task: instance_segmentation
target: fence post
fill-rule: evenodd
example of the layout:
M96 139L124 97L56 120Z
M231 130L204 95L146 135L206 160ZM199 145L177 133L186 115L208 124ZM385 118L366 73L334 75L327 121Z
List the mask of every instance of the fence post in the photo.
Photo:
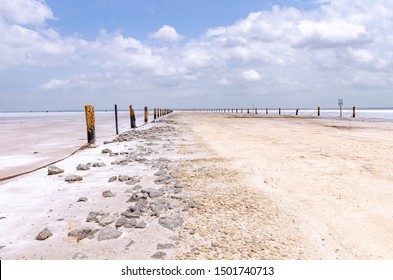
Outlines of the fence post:
M249 114L249 109L247 109L247 114Z
M268 108L266 108L266 114L268 114Z
M317 116L320 116L320 107L318 107L317 110Z
M144 122L147 123L148 123L148 108L146 105L144 108Z
M87 140L89 144L95 144L95 121L94 106L90 105L86 105L85 108L85 112L87 131Z
M117 104L114 105L115 113L115 119L116 135L120 134L119 133L118 130L118 117Z
M158 109L154 108L154 121L155 121L157 117L156 113L157 115L157 110Z
M130 114L130 122L131 128L136 128L136 120L134 110L132 106L132 105L129 106Z
M356 114L356 109L354 105L353 108L353 116L351 117L355 118Z
M258 114L257 109L256 107L255 110L255 114Z
M281 108L279 108L279 115L281 115Z
M296 109L296 117L298 114L299 109Z

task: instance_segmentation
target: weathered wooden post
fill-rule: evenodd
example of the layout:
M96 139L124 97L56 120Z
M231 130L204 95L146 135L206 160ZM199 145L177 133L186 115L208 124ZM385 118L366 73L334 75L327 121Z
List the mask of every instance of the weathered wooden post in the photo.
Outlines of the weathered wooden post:
M279 108L279 115L281 115L281 108Z
M85 108L85 112L87 131L87 140L89 144L95 144L95 121L94 106L90 105L86 105Z
M298 114L299 109L296 109L296 117Z
M268 114L268 108L266 108L266 114Z
M247 110L247 114L249 114L249 107Z
M117 108L117 104L114 105L115 113L115 120L116 134L116 135L120 134L118 132L118 115Z
M258 114L257 109L256 107L255 110L255 114Z
M157 116L157 110L158 109L154 108L154 122L156 120Z
M130 114L130 122L131 128L136 128L136 120L134 110L132 106L132 105L129 106Z
M147 123L148 123L148 108L146 105L144 108L144 122Z
M353 108L353 113L352 117L355 118L356 116L356 109L354 105Z
M320 107L318 107L317 110L317 116L320 116Z
M241 113L243 113L243 109L241 109Z
M236 109L236 115L238 113L238 109Z

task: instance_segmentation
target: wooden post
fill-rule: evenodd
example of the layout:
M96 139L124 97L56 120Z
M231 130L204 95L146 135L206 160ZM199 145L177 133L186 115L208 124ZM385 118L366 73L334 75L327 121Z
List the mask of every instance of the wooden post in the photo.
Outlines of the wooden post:
M85 108L85 112L87 131L87 140L89 144L95 144L95 121L94 106L90 105L86 105Z
M318 107L317 110L317 116L320 116L320 107Z
M157 115L157 110L158 109L154 108L154 121L155 121L157 117L156 113Z
M116 135L120 134L118 132L118 115L117 108L117 104L114 105L115 113L115 120L116 134Z
M144 108L144 122L147 123L148 123L148 108L146 105Z
M296 117L298 114L299 109L296 109Z
M255 114L258 114L257 109L256 107L255 110Z
M249 109L247 109L247 114L249 114Z
M281 108L279 108L279 115L281 115Z
M136 120L134 110L132 106L132 105L129 106L130 114L130 122L131 128L136 128Z
M266 108L266 114L268 114L268 108Z
M236 109L236 113L238 113L238 109Z
M243 113L243 109L241 109L241 113Z
M355 118L356 116L356 109L354 105L353 108L353 113L352 117Z

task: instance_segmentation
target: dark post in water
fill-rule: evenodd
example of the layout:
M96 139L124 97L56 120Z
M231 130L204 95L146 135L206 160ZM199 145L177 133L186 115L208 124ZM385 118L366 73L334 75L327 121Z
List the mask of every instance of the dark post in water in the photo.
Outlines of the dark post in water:
M352 117L355 118L356 114L356 109L354 105L353 108L353 113Z
M148 123L148 108L146 105L144 108L144 122L147 123Z
M118 117L117 108L117 104L114 105L115 113L115 123L116 131L116 135L119 134L118 131Z
M94 110L94 106L90 105L86 105L85 108L85 112L87 131L87 140L89 144L95 144L95 121Z
M136 120L134 110L132 106L132 105L129 106L130 114L130 122L131 128L136 128Z
M158 109L154 108L154 120L156 120L157 116L157 110Z
M318 107L317 110L317 116L320 116L320 107Z

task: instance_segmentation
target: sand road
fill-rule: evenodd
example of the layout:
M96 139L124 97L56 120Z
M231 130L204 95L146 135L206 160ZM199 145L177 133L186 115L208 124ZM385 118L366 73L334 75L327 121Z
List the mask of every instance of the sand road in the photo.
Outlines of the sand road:
M191 155L193 159L183 163L183 173L179 175L192 195L199 198L201 209L189 218L183 234L189 245L178 258L206 258L210 259L233 258L302 259L393 259L393 123L376 121L278 117L214 114L190 112L173 116L182 124L183 142L180 146L180 152ZM201 159L195 160L199 154Z

